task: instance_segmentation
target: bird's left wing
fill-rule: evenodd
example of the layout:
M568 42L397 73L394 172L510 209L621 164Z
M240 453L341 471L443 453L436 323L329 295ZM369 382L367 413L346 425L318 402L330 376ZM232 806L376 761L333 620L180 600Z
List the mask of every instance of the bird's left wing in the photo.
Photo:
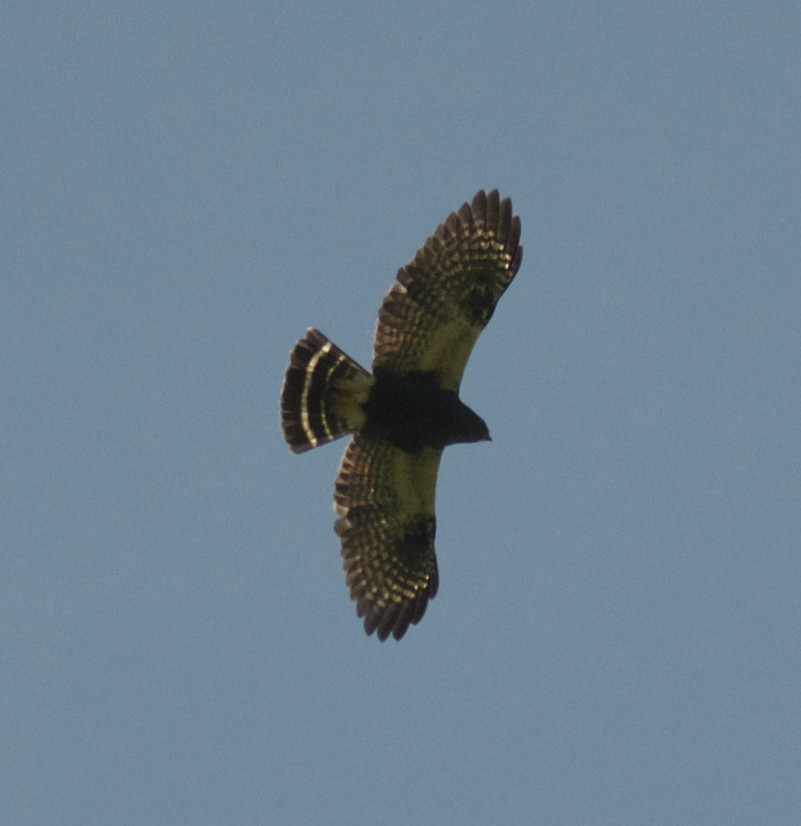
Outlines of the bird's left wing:
M411 624L420 622L430 598L435 596L438 585L437 565L434 548L435 526L434 508L436 479L442 450L426 448L411 454L382 439L357 433L350 443L343 457L335 487L335 509L339 517L335 524L335 530L341 539L343 561L351 597L357 602L357 614L365 618L365 631L384 640L392 633L399 640Z

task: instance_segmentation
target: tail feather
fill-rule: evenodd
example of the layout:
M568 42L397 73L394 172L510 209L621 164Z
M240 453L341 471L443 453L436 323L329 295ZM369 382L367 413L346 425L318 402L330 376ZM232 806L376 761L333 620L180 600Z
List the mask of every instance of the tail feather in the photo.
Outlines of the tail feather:
M285 439L293 452L299 453L341 437L360 427L364 420L363 404L366 400L373 380L371 375L317 330L310 328L305 337L297 342L290 355L290 362L286 372L281 397L281 418Z

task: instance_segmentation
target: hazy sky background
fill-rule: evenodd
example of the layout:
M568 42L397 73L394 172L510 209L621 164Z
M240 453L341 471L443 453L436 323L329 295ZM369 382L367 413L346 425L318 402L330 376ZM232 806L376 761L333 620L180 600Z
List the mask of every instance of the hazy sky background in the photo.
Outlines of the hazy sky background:
M797 824L801 819L801 9L797 2L189 3L5 3L0 16L2 239L0 246L0 641L0 823L23 824ZM438 487L440 594L401 643L366 638L346 591L333 524L332 488L344 441L296 458L282 442L277 402L289 350L308 325L316 325L361 363L369 363L377 309L395 274L447 214L484 187L512 197L523 226L524 263L468 364L461 396L489 423L493 442L447 449Z

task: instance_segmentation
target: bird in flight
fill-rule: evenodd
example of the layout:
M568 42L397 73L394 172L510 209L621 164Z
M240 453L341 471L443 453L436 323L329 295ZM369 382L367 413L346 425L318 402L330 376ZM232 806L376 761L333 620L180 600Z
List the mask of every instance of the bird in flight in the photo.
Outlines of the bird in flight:
M513 214L511 200L494 191L480 193L441 223L408 265L400 269L380 308L373 348L372 375L313 327L292 349L281 395L281 417L284 436L292 451L299 453L352 433L341 462L334 490L335 531L339 536L347 585L368 635L375 632L380 640L403 637L410 624L418 624L438 587L438 570L434 547L436 478L443 449L449 444L489 440L487 424L458 398L459 387L470 351L521 264L520 219Z

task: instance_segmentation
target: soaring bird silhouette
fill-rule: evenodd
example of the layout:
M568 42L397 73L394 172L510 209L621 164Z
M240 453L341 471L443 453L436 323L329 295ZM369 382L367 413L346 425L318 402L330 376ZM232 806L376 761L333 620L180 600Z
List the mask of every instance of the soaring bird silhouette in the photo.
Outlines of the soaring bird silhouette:
M521 264L520 219L513 215L511 199L501 200L497 191L481 192L443 222L398 276L381 305L373 349L372 375L314 328L292 350L281 396L281 417L285 438L293 452L302 452L350 433L354 435L343 456L335 485L335 530L340 538L347 583L368 634L401 639L410 625L420 621L439 584L434 544L436 479L442 450L449 444L490 439L486 423L458 398L459 387L470 351Z

